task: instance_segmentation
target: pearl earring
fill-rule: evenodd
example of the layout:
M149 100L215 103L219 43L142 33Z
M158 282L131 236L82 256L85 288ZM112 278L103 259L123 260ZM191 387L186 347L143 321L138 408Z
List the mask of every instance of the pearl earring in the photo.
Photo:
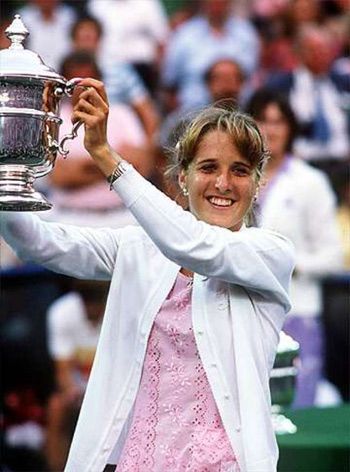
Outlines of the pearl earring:
M183 195L186 197L189 195L188 189L185 187L183 187L182 190Z

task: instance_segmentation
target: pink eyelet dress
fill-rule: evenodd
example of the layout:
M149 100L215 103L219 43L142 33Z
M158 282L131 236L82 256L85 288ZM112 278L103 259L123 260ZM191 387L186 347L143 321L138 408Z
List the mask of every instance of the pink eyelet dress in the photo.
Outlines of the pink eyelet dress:
M157 315L149 337L144 366L130 429L117 468L117 472L232 472L239 472L239 467L223 425L208 382L196 345L191 322L191 279L179 273L175 283L167 298Z

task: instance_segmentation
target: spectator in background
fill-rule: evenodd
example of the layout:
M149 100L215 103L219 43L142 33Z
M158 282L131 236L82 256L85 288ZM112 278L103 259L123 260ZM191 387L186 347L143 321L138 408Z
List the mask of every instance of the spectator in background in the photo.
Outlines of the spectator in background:
M75 20L76 16L74 9L62 3L61 0L31 0L22 8L20 8L18 12L30 33L28 37L26 47L34 51L39 54L45 63L57 70L63 58L70 50L69 36L69 32Z
M158 133L159 121L159 117L154 103L138 74L130 64L123 62L115 61L107 67L103 67L103 62L101 59L101 43L103 36L103 27L99 20L91 16L85 16L78 19L73 26L71 31L72 47L73 51L87 51L94 55L98 64L102 68L107 90L108 96L111 103L124 103L132 107L138 116L142 124L148 138L149 146L153 146L155 137ZM118 48L123 47L119 43Z
M213 62L205 72L204 79L210 95L210 102L207 104L216 102L220 100L226 100L228 99L240 105L242 97L242 92L244 85L245 76L239 62L229 58L222 58Z
M76 279L73 282L73 290L59 298L48 309L48 347L55 366L56 390L48 400L47 417L46 458L51 471L63 470L78 415L92 365L101 327L108 287L108 282L84 281Z
M294 407L306 407L314 404L317 387L322 379L323 355L323 340L322 323L320 317L322 309L321 280L325 275L341 271L343 267L341 244L337 226L335 196L325 175L291 153L297 129L296 119L287 99L272 91L260 90L251 99L246 110L255 118L266 139L271 156L265 170L266 184L261 187L258 200L259 210L258 218L261 226L275 230L289 238L295 245L297 258L291 286L292 309L284 326L284 331L300 343L301 353L301 364L298 377Z
M204 72L204 80L208 93L208 101L205 105L213 104L218 101L225 100L239 104L241 103L245 77L243 71L238 62L230 58L215 59ZM180 109L176 109L166 117L162 125L160 133L160 143L162 147L175 146L177 141L176 131L181 121L186 120L186 116L194 112L198 111L198 107L188 111L187 115Z
M73 51L87 51L95 55L97 61L99 61L100 55L100 47L101 39L103 35L103 29L101 24L94 16L85 15L78 18L74 23L71 29L70 35L72 44L71 44Z
M155 95L158 83L158 72L164 46L167 40L169 29L166 13L160 0L88 0L87 7L89 13L95 16L103 25L104 33L101 50L103 66L113 67L116 62L121 62L133 65L141 77L150 92Z
M290 0L287 5L286 16L294 35L298 34L300 28L308 24L321 24L324 14L323 5L324 1L314 0Z
M66 144L70 152L66 160L58 158L54 169L49 175L51 192L50 198L53 203L53 209L40 215L45 219L88 226L110 226L119 227L135 223L134 219L121 202L118 196L109 190L105 183L105 179L85 150L83 143L83 130L81 127L76 138ZM113 144L120 152L130 155L134 165L142 175L149 177L153 170L153 155L147 146L147 140L144 132L132 109L126 105L114 103L110 107L110 116L108 132L109 138ZM93 56L87 52L80 51L67 56L62 65L61 73L69 80L75 77L85 77L100 78L101 75ZM65 99L61 107L61 117L63 121L60 130L61 136L70 133L72 128L71 117L73 112L72 99ZM78 87L73 98L73 103L82 90Z
M233 0L201 0L202 9L200 13L181 25L170 38L165 54L162 73L163 79L163 86L173 92L175 86L178 92L179 107L186 110L206 104L210 101L204 81L204 74L210 64L215 60L223 57L230 58L239 63L245 74L250 74L257 66L259 54L259 44L257 35L254 28L247 19L235 17L232 13Z
M277 72L290 72L297 66L297 59L294 48L293 39L293 35L286 19L287 9L289 4L289 0L256 0L253 4L253 20L259 34L261 45L261 53L259 67L254 74L250 84L252 89L262 86L269 74Z
M332 38L327 30L314 24L302 28L298 35L297 42L297 49L300 65L293 72L273 75L267 82L268 88L285 93L288 97L300 125L301 135L295 142L295 153L302 158L309 161L326 171L330 171L336 162L349 158L349 140L347 132L347 122L345 113L340 104L340 93L331 73L332 64L335 58Z

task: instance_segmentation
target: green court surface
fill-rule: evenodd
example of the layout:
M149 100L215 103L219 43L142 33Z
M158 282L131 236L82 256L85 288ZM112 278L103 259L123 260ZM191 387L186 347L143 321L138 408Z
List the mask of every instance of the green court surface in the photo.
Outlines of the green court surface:
M280 458L277 472L350 472L350 405L346 404L335 408L321 408L303 409L292 411L288 411L286 415L297 426L298 430L295 434L285 435L280 435L277 437L280 451Z

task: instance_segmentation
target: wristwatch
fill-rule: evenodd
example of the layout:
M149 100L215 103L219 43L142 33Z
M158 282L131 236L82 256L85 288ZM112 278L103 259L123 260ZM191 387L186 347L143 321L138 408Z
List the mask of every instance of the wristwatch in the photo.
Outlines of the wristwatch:
M111 174L107 177L107 181L110 185L110 191L111 189L112 191L114 182L122 175L123 175L126 170L131 167L131 164L124 160L120 160Z

